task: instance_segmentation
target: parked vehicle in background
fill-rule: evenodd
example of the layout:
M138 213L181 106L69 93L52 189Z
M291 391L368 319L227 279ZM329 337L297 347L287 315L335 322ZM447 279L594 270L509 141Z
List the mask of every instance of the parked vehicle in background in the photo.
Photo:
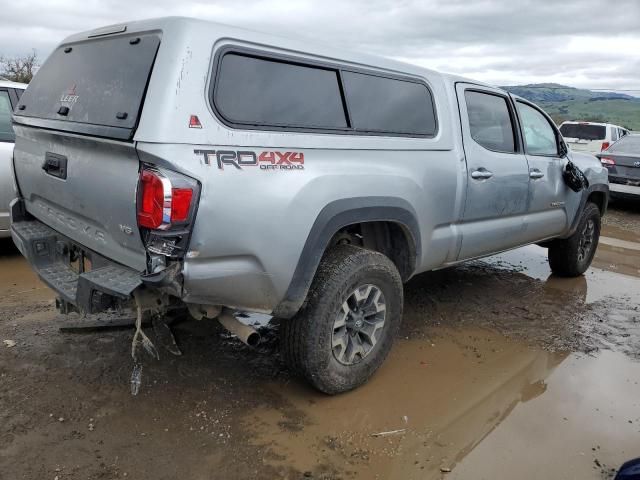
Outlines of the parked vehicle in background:
M10 201L15 197L14 180L11 172L11 160L13 152L15 136L12 125L12 112L16 105L23 91L28 85L3 80L0 80L0 238L10 236L9 223L10 225L9 205Z
M608 169L609 187L612 196L633 196L640 199L640 134L630 134L617 141L606 150L597 155L600 159L602 164Z
M569 152L552 120L536 105L485 84L411 65L218 24L178 17L127 23L72 36L64 41L41 67L19 103L14 118L17 135L14 165L20 195L12 204L12 232L15 243L43 280L58 293L60 310L94 312L129 304L162 318L170 309L187 307L195 318L215 318L250 344L255 336L238 327L233 310L269 313L281 319L281 347L288 364L323 392L338 393L360 385L375 372L389 352L403 314L403 283L416 274L528 244L545 242L554 273L574 277L586 271L595 253L608 197L606 170L593 155ZM581 167L591 184L576 193L564 184L563 173L568 158Z
M604 123L565 121L560 126L560 131L563 136L566 143L572 150L590 152L595 154L605 150L613 143L630 133L626 128L615 125Z

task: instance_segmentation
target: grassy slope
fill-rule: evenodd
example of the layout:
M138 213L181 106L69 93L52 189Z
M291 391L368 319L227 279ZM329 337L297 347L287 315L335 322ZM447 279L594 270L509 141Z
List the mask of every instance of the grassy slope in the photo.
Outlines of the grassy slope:
M610 99L612 100L591 101L575 100L571 101L549 102L540 102L540 106L552 116L556 122L561 122L567 120L583 120L600 121L620 125L636 131L640 130L640 100L622 100Z
M558 123L567 120L586 120L612 123L626 127L636 131L640 130L640 98L608 92L595 92L587 90L574 88L556 84L533 84L535 85L514 86L502 87L511 92L534 102L544 108L554 119Z

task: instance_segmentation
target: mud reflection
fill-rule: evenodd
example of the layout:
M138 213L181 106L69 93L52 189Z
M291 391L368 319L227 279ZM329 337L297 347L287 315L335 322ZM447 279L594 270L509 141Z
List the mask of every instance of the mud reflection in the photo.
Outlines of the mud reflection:
M399 340L382 369L369 384L353 392L335 397L327 397L290 383L283 392L281 384L276 387L289 405L279 409L264 407L248 415L244 424L254 432L254 444L269 447L271 465L287 465L299 471L310 471L317 475L348 471L353 478L433 478L439 476L441 468L451 468L480 442L520 403L529 401L545 392L547 375L564 359L566 355L532 350L491 333L481 331L451 332L441 332L441 340ZM398 433L375 437L371 434L394 431Z
M9 305L18 304L25 301L42 300L47 300L55 298L53 292L42 283L22 256L9 238L0 239L0 291L2 295L2 305Z

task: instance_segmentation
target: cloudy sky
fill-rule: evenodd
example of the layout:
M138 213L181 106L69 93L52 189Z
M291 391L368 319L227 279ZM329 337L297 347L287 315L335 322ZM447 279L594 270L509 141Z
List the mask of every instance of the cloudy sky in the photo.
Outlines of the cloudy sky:
M556 82L573 86L609 89L635 89L640 96L640 0L397 0L393 1L377 0L215 0L209 1L177 0L23 0L4 2L0 19L0 55L24 54L34 47L41 58L46 57L59 41L71 33L128 20L171 15L193 16L260 30L307 37L357 50L392 57L436 69L460 74L499 85L545 82Z

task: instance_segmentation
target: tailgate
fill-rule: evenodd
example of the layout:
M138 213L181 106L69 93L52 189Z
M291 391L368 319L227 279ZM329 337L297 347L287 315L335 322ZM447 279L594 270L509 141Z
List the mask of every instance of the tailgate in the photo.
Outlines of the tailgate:
M132 32L123 27L110 33L100 32L60 45L40 68L22 96L14 113L14 124L16 135L14 162L17 183L27 211L56 231L106 258L140 271L146 269L146 253L137 227L136 208L136 194L140 164L132 141L145 99L147 87L161 40L161 33L157 31Z
M14 154L14 166L17 183L27 211L50 227L86 247L110 259L140 271L146 270L146 253L137 228L136 209L136 192L139 173L139 161L133 144L89 137L84 137L30 127L16 125L16 142Z

